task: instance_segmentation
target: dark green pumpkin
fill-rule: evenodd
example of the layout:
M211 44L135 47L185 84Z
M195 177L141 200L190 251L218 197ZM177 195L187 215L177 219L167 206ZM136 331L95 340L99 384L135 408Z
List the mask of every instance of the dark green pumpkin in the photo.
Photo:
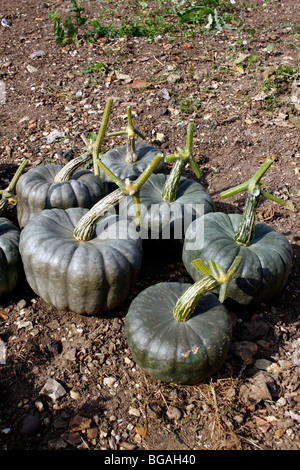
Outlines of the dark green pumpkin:
M0 217L0 296L11 292L15 288L21 271L21 260L19 252L19 247L20 231L11 221L4 217Z
M142 249L141 240L131 233L127 221L116 215L106 215L94 224L93 237L84 241L75 238L74 231L78 224L89 211L83 208L70 208L66 210L58 209L45 210L29 221L21 233L20 242L20 251L27 280L32 290L47 303L60 310L69 310L84 315L93 315L100 311L113 309L119 305L125 300L134 284L140 269L142 258Z
M200 270L205 277L195 284L185 284L174 282L164 282L149 287L143 291L132 301L125 319L125 333L130 350L135 361L146 373L159 380L179 384L196 384L218 371L225 361L231 340L232 326L231 316L222 303L226 299L228 287L242 259L236 257L226 274L217 263L210 261L208 267L199 259L193 261L196 270ZM219 301L214 294L208 292L220 285Z
M136 179L146 168L157 154L162 154L156 148L151 145L139 142L135 142L136 157L136 161L127 161L127 156L128 148L126 144L108 151L101 157L101 161L115 174L115 176L121 180L128 178L132 180ZM111 181L104 171L100 170L100 176L103 181L107 183L111 183ZM164 162L162 159L161 161L155 170L155 172L161 172L164 168Z
M210 293L205 294L199 302L192 316L185 322L178 321L173 318L173 309L179 297L189 288L191 284L173 283L160 283L150 287L139 294L132 302L125 319L125 329L127 341L133 357L137 364L152 377L165 382L170 382L178 384L195 384L218 371L226 359L231 340L232 324L231 316L225 307L220 303L215 295Z
M214 211L214 204L212 199L200 183L188 179L184 177L180 177L177 188L176 200L168 202L162 199L162 190L168 178L166 174L152 174L142 187L140 192L141 218L141 229L145 230L147 236L155 238L171 238L184 239L184 233L189 224L196 218L205 213ZM120 214L132 220L135 214L133 202L132 198L126 197L120 204L119 210Z
M20 177L16 187L16 191L18 199L17 212L18 223L22 229L30 220L42 210L54 208L66 209L70 207L76 207L91 208L104 194L103 184L99 177L93 174L90 170L78 169L65 181L55 182L57 175L65 168L61 165L55 164L46 164L48 165L32 168Z
M206 214L194 221L187 229L182 256L185 267L195 282L201 278L201 274L191 265L191 261L199 257L205 262L213 258L225 271L236 256L241 256L243 260L228 290L228 296L240 304L252 304L266 301L277 295L286 285L292 264L292 248L285 236L264 223L255 221L255 212L260 193L277 202L281 201L261 190L260 179L266 170L272 163L271 159L266 161L254 176L247 182L223 193L222 197L247 189L247 196L243 215L235 214L225 214L221 212Z
M226 270L238 254L244 259L234 279L229 288L227 296L241 304L259 303L270 299L279 293L285 286L291 269L292 259L292 250L287 238L262 222L256 222L254 235L251 245L247 246L238 245L234 240L235 234L242 217L238 214L225 214L218 212L204 215L193 222L187 230L183 250L183 263L194 281L200 280L201 276L191 265L192 260L200 257L205 262L213 258Z
M193 123L189 123L186 142L186 149L177 148L175 154L169 155L164 159L170 162L175 162L169 175L161 174L153 174L142 187L140 193L141 231L142 236L154 238L171 239L180 239L184 238L184 232L191 221L203 214L209 212L214 211L214 204L212 199L206 192L201 184L181 176L182 172L188 162L199 179L201 173L199 168L192 155L192 145ZM133 219L136 210L132 198L128 198L120 203L120 214L131 219Z

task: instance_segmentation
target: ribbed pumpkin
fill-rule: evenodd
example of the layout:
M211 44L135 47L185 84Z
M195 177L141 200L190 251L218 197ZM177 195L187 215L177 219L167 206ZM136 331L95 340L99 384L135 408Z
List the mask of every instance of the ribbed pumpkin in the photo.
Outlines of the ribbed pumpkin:
M193 124L191 123L188 128L186 147L183 151L180 147L174 155L165 156L165 161L175 162L169 175L161 174L152 174L141 189L140 194L141 228L141 233L146 237L167 239L172 238L180 239L184 238L184 233L188 225L196 218L205 213L214 211L214 204L212 199L208 194L200 183L181 176L183 170L187 163L190 163L198 178L200 177L200 170L193 158L192 151L192 140ZM134 201L128 197L120 203L120 213L124 216L132 219L135 213Z
M44 210L34 218L27 223L21 233L20 242L20 251L27 281L33 291L47 303L56 308L65 311L69 310L84 315L93 315L100 311L111 310L121 304L127 297L138 275L142 258L142 249L141 240L130 233L127 221L116 215L107 215L101 218L94 226L94 236L87 240L77 240L74 235L74 230L82 218L88 213L88 209L80 208L70 208L65 210L61 209Z
M142 242L136 230L136 226L118 215L109 213L123 196L129 193L134 197L139 190L145 179L160 161L162 157L158 155L134 183L129 182L96 203L90 210L82 208L56 209L46 209L29 221L21 232L20 243L20 251L27 280L33 291L41 297L47 303L60 310L70 310L83 315L93 315L100 311L114 309L125 300L134 284L139 272L142 260Z
M248 182L221 194L223 198L247 189L247 196L243 215L235 214L226 214L219 212L206 214L194 221L187 230L182 254L184 265L195 282L201 278L201 274L192 267L191 261L199 257L205 262L212 258L219 263L225 271L237 255L242 256L243 261L228 291L228 296L240 304L252 304L266 301L277 295L286 286L292 263L292 249L286 237L264 223L255 221L255 211L260 193L278 202L283 202L261 190L260 179L268 167L274 162L267 160L253 177Z
M16 226L8 219L4 217L0 217L0 296L11 292L15 287L22 269L21 260L19 252L19 244L20 232Z
M156 284L145 289L132 301L125 319L125 331L128 344L133 357L137 364L152 377L162 381L178 384L196 384L217 372L223 364L226 359L231 340L232 328L232 320L230 314L222 303L226 296L227 286L241 260L237 258L226 275L214 262L213 271L205 266L202 272L206 275L201 281L193 285L174 282L165 282ZM221 283L224 287L220 299L208 292ZM202 268L201 259L193 262L196 270Z
M92 171L78 168L92 157L87 153L76 158L64 166L56 164L49 164L30 169L20 177L16 187L16 191L18 199L17 214L18 222L21 228L25 226L29 221L42 210L54 208L66 209L70 207L78 207L91 208L104 194L103 184L99 177L94 175Z
M10 293L15 288L22 270L22 265L19 250L20 231L7 217L0 217L0 296ZM17 204L17 200L15 196L15 186L21 174L29 162L26 159L20 166L7 188L0 191L2 197L0 201L0 214L3 213L8 204Z

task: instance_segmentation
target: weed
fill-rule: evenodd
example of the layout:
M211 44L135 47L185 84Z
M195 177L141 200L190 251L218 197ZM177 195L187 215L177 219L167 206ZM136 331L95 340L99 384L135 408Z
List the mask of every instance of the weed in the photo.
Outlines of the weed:
M277 67L277 68L268 79L265 80L263 84L263 90L266 95L264 100L267 106L268 111L269 110L276 106L280 106L285 102L279 97L288 91L292 82L299 74L299 70L289 65L281 65Z
M200 108L201 104L201 101L197 99L193 100L194 99L186 98L188 99L183 99L179 101L179 105L181 113L184 114L189 115L193 113L195 111Z

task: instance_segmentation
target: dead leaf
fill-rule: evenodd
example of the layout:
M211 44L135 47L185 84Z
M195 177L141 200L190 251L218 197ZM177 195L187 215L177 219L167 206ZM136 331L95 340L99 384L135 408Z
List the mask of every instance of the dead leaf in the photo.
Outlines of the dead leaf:
M129 84L130 88L135 89L140 89L147 88L149 85L149 83L142 79L134 79L130 85Z
M136 426L135 428L135 432L140 436L146 438L147 436L147 431L145 427L141 426Z

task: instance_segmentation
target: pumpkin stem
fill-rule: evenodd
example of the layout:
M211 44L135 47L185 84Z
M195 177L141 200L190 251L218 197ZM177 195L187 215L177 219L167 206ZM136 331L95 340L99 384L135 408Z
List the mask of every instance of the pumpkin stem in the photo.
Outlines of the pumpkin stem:
M182 172L187 163L190 163L197 177L200 178L201 172L194 158L192 153L193 131L193 123L190 123L187 131L186 146L184 150L178 147L176 152L174 154L166 156L165 162L175 162L171 171L163 187L161 192L162 198L165 202L173 202L176 200L178 187L180 180Z
M113 98L109 98L106 104L100 128L95 142L92 147L93 162L94 172L95 175L98 176L100 175L100 171L98 166L97 164L101 147L105 134L108 123L111 110L113 102Z
M15 194L15 188L18 181L25 168L28 164L29 162L28 160L24 160L19 167L16 172L7 188L3 190L0 190L0 195L1 193L2 197L0 201L0 214L4 211L5 207L9 204L16 205L17 203L17 198Z
M135 146L135 134L139 135L143 140L146 137L138 130L134 127L132 121L131 108L127 106L127 117L128 123L125 130L109 133L108 137L127 134L127 136L125 161L128 163L135 163L138 159L138 157Z
M98 220L118 204L122 199L128 195L133 196L137 226L140 226L140 215L139 192L141 187L152 173L164 156L157 154L141 175L134 181L130 181L129 177L123 181L119 180L101 161L97 161L97 164L110 175L111 174L114 180L119 186L116 190L106 196L93 206L79 221L74 230L73 234L76 239L80 241L85 241L89 240L94 236L95 226Z
M209 261L209 267L205 265L201 259L195 260L192 262L193 266L205 276L199 281L195 283L185 291L183 295L179 298L173 310L173 316L176 321L187 321L194 312L199 301L206 293L215 289L220 286L219 301L222 302L226 299L228 286L235 274L242 260L242 256L237 256L228 270L226 274L217 262Z
M270 166L273 164L273 160L267 158L265 161L256 173L247 181L228 190L221 192L221 197L225 198L243 191L247 191L247 194L242 219L236 231L234 240L238 245L249 246L251 243L254 235L255 225L255 212L261 195L270 199L280 204L284 204L286 202L266 192L261 189L263 185L260 181L262 177Z
M53 182L58 183L64 182L70 180L74 172L91 158L91 157L90 153L84 153L67 163L56 175Z

